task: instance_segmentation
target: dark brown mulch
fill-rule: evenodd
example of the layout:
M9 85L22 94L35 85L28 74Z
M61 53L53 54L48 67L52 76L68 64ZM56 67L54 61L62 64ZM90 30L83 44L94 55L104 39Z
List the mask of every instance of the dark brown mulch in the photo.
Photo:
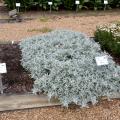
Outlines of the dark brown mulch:
M110 55L113 56L114 61L118 64L120 65L120 56Z
M2 74L3 78L2 79L3 83L6 87L6 89L4 89L4 93L23 93L30 92L32 88L33 84L33 80L29 77L29 74L25 71L21 65L20 58L21 60L21 52L19 48L19 45L17 44L0 44L0 58L1 62L6 63L7 67L7 74Z

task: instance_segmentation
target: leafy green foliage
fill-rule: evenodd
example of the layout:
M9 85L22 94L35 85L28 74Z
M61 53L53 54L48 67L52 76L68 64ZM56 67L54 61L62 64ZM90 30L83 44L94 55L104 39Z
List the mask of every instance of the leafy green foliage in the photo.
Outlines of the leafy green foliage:
M97 29L95 33L95 38L97 42L99 42L102 48L102 49L106 50L111 53L115 55L120 56L120 23L115 23L117 24L106 25L97 27Z
M23 67L31 73L31 77L35 80L34 83L33 93L39 92L43 92L48 95L49 99L53 97L57 97L61 102L64 106L69 106L67 105L73 102L78 105L81 105L82 107L87 106L87 103L91 101L94 104L98 101L101 96L105 96L110 97L112 93L113 94L120 94L120 66L116 65L115 63L110 56L106 53L101 51L100 47L96 42L91 40L83 34L82 33L65 30L57 30L41 36L36 36L24 40L20 43L20 47L22 52L22 60L21 60ZM95 57L98 56L102 56L105 55L108 57L109 65L101 66L97 66L95 61Z
M45 9L45 10L49 9L48 0L5 0L5 2L8 6L8 8L12 9L16 7L15 4L16 2L20 2L21 3L21 7L23 7L27 9L27 8L31 8L33 6L39 7ZM53 2L53 4L52 9L57 10L59 9L59 5L63 4L62 3L61 0L52 0Z
M27 9L33 7L31 6L35 6L43 9L48 10L50 6L49 7L48 2L49 0L4 0L6 4L7 4L10 9L11 9L15 8L15 4L16 2L20 2L21 3L21 7L25 8ZM80 4L79 8L82 9L80 8L85 8L89 9L90 8L91 10L91 7L95 9L103 9L104 5L103 2L104 4L104 0L80 0ZM51 1L53 2L52 9L56 10L60 10L59 9L61 5L65 8L68 9L75 9L76 5L75 4L75 0L50 0ZM109 2L109 6L112 7L119 7L120 5L120 0L108 0Z
M74 9L75 5L75 0L63 0L64 7L67 9Z

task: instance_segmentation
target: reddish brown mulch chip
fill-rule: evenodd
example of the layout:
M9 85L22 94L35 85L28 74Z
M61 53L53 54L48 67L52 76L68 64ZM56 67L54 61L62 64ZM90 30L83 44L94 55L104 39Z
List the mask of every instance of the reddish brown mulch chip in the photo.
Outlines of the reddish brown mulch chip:
M21 52L19 48L19 45L17 44L0 44L0 59L2 63L6 63L7 67L7 74L2 74L3 78L2 79L4 86L5 84L6 89L4 89L4 93L23 93L30 92L32 88L33 84L33 80L30 78L29 74L25 71L21 65L20 59L21 61Z

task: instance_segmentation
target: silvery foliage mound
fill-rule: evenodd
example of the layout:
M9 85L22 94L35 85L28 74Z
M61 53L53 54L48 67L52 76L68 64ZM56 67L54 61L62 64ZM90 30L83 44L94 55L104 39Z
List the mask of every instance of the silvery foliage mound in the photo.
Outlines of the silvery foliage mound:
M87 106L87 103L91 101L94 105L96 103L101 96L105 96L109 97L114 93L120 93L120 66L116 65L115 63L110 56L106 53L101 51L100 47L98 44L91 40L83 34L78 32L75 32L67 30L56 30L46 35L40 36L36 36L25 40L20 43L20 47L22 51L22 63L23 67L29 71L30 71L31 75L31 77L35 79L33 91L34 93L43 91L47 94L49 98L54 97L58 97L61 102L64 106L69 106L67 105L73 102L76 104L83 106ZM101 66L97 66L95 61L95 57L98 56L102 56L105 55L108 57L109 65Z

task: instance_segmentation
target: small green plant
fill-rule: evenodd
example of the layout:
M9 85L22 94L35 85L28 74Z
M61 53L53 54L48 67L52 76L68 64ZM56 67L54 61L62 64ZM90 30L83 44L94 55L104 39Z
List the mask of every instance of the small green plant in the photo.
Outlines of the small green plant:
M51 28L43 27L41 30L42 34L43 33L51 32L53 30Z
M40 22L48 22L49 18L47 17L41 17L39 18Z
M115 23L104 25L97 27L97 29L95 33L95 40L101 45L102 49L106 50L111 53L115 55L120 56L120 24L119 22L115 22Z
M34 28L36 29L29 29L26 31L31 32L38 32L45 33L53 31L52 30L52 29L45 27L38 29Z

